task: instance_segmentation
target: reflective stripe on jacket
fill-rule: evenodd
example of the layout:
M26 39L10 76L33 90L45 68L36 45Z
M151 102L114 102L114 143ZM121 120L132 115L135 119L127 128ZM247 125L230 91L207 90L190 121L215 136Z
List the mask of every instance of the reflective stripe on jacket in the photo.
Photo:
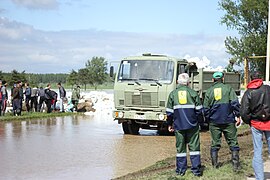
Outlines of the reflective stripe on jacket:
M204 98L204 110L206 119L208 122L212 122L217 124L221 124L234 123L235 121L235 116L240 118L240 106L237 95L232 87L226 84L224 84L220 82L215 82L207 91Z
M168 119L167 118L167 123L170 125L174 124L174 129L177 130L183 130L192 128L198 125L198 116L201 114L202 110L202 105L199 97L196 91L193 90L187 86L179 85L175 90L171 92L168 98L167 106L166 111Z

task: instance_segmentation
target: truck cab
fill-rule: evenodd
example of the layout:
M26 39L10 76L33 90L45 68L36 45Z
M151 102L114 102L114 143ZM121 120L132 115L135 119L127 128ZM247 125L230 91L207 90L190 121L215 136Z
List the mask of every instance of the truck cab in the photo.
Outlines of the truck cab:
M122 59L115 77L114 90L114 97L115 109L113 112L113 118L120 124L122 124L122 128L125 134L138 134L140 128L147 129L154 129L159 130L159 132L167 133L166 118L166 106L168 97L171 91L175 89L177 85L178 74L188 72L191 81L190 86L202 96L205 89L210 86L211 78L201 70L197 69L196 64L187 62L187 60L163 55L144 54L141 56L133 56ZM207 79L203 79L203 75L204 73Z

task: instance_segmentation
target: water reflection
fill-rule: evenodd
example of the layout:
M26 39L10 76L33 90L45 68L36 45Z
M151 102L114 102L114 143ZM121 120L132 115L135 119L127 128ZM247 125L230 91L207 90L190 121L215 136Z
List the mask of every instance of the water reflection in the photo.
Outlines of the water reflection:
M174 137L157 136L155 131L141 131L141 136L123 135L120 125L113 121L110 114L104 114L97 112L97 114L90 116L75 116L51 118L37 120L6 122L0 122L0 179L108 179L129 173L140 169L150 165L159 160L175 154Z

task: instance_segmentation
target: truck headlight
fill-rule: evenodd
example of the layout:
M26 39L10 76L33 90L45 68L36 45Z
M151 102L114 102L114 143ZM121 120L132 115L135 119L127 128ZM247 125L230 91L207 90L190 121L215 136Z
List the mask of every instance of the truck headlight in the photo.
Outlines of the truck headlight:
M124 116L124 112L121 112L120 110L119 114L119 118L123 118Z
M164 120L165 119L165 115L163 114L159 114L158 116L159 120Z
M124 112L120 111L118 112L117 110L115 113L115 117L118 118L123 118L124 116Z

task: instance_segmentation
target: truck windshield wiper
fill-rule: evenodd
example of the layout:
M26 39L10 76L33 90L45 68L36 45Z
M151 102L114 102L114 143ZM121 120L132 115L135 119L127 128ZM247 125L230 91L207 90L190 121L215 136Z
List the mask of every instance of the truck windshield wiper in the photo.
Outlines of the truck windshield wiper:
M142 85L137 81L134 82L138 85Z
M161 86L163 85L159 82L158 81L158 80L150 78L139 78L139 80L142 80L153 81L160 86Z
M134 81L137 85L141 85L138 81L138 79L130 78L121 79L124 81Z

